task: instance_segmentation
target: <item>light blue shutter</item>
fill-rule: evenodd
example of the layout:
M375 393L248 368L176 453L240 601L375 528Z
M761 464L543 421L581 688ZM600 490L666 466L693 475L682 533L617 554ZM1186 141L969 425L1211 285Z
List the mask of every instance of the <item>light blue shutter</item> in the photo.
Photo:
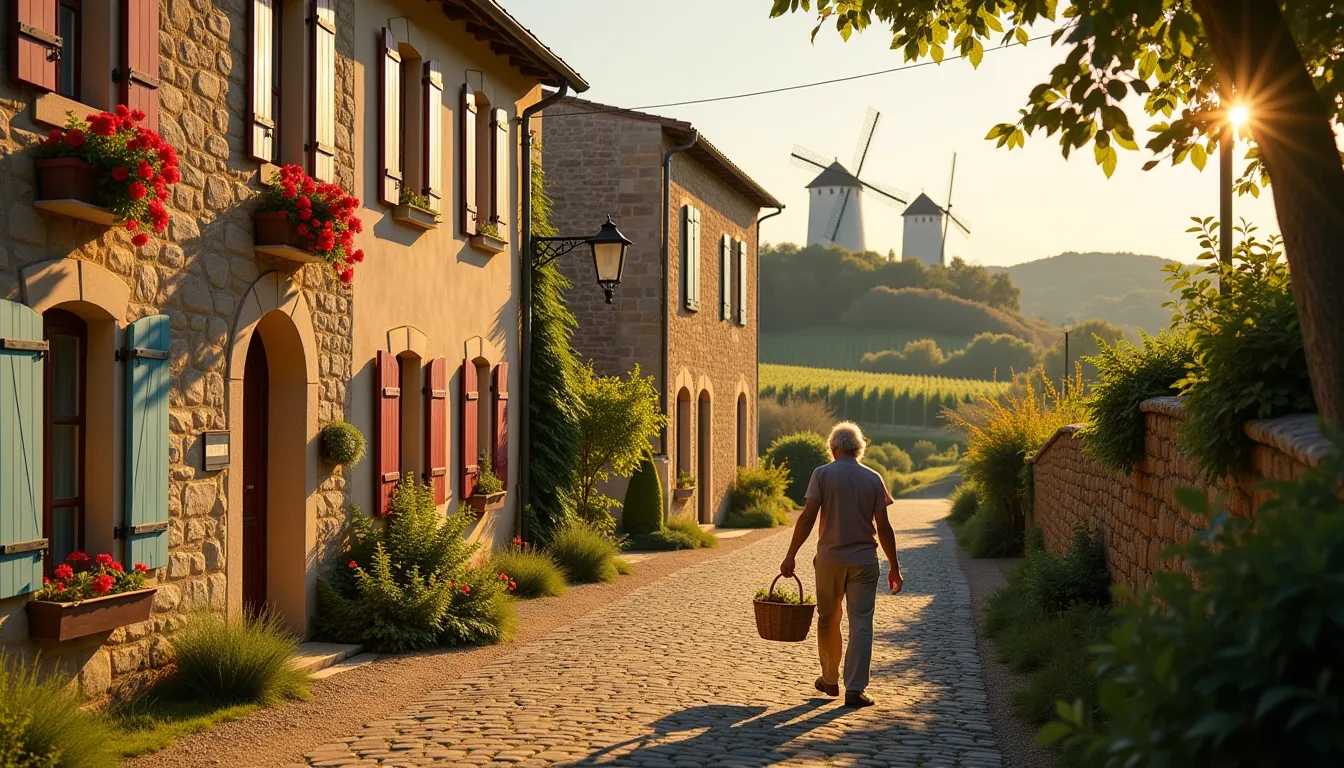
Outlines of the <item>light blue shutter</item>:
M687 310L696 312L699 308L700 290L700 227L699 212L694 206L686 205L683 209L684 215L685 235L683 242L684 303Z
M39 590L42 582L42 559L47 543L42 537L43 473L43 350L45 346L42 317L25 305L0 299L0 599Z
M724 235L721 240L720 252L721 292L721 320L729 320L731 316L731 240L728 235Z
M738 323L744 327L748 322L748 303L749 293L748 289L747 248L745 241L739 241L737 257L738 293Z
M126 367L127 396L126 439L126 515L127 564L142 563L151 568L164 567L168 561L169 391L169 318L165 315L155 315L142 318L128 325L123 360Z

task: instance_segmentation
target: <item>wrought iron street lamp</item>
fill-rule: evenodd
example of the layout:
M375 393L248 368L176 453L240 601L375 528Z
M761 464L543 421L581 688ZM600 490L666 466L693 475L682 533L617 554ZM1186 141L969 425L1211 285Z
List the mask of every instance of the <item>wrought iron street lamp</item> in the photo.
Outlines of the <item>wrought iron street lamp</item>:
M632 242L622 235L609 214L597 234L587 237L533 237L532 242L532 269L538 269L566 254L585 245L589 247L594 265L596 281L604 292L606 303L612 304L615 288L620 284L628 249Z

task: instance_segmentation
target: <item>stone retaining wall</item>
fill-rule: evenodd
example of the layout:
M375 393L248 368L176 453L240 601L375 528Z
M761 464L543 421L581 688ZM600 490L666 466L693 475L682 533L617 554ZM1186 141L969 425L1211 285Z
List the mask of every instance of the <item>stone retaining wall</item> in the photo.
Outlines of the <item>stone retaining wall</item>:
M1145 421L1145 457L1128 476L1110 472L1084 454L1084 442L1075 435L1082 425L1064 426L1029 461L1033 466L1033 507L1031 524L1041 528L1047 550L1058 555L1066 551L1075 524L1081 522L1104 537L1110 569L1116 583L1139 589L1151 586L1155 572L1171 568L1158 555L1171 545L1187 542L1193 533L1207 526L1207 520L1184 509L1173 497L1178 488L1195 487L1226 495L1226 508L1236 515L1250 516L1267 495L1261 482L1296 480L1307 467L1318 466L1329 446L1315 425L1316 416L1304 414L1250 422L1244 431L1255 442L1251 475L1212 487L1199 481L1193 463L1177 443L1176 429L1185 416L1179 400L1170 397L1148 400L1141 405Z

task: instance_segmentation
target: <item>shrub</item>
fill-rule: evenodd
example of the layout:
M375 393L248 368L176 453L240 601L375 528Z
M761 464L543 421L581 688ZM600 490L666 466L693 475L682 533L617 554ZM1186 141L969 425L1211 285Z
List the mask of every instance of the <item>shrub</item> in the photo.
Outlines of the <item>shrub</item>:
M591 365L581 368L577 388L584 407L579 420L580 436L574 494L579 514L584 520L604 533L613 533L616 524L609 511L619 503L599 492L598 486L613 474L627 478L636 470L649 449L649 442L667 421L659 409L658 396L651 377L643 377L637 364L625 379L618 376L597 376Z
M839 319L842 325L855 328L884 329L910 329L961 336L974 336L981 333L1008 334L1027 341L1033 340L1033 333L1020 320L1008 313L976 302L952 296L938 289L911 288L894 289L878 285L854 301Z
M1217 224L1206 218L1197 229L1207 265L1196 269L1174 265L1170 269L1180 320L1189 331L1195 359L1186 376L1178 384L1187 416L1178 433L1182 446L1193 456L1200 471L1210 479L1239 473L1249 466L1251 443L1242 431L1245 421L1298 412L1315 412L1315 407L1288 266L1282 257L1280 240L1276 235L1267 242L1256 240L1253 226L1238 227L1243 239L1233 251L1234 265L1225 269L1214 256Z
M1098 354L1090 360L1097 367L1098 379L1086 400L1088 422L1079 434L1089 455L1103 466L1115 472L1129 473L1143 457L1145 440L1145 418L1139 407L1143 400L1176 394L1176 384L1185 376L1187 367L1193 363L1194 354L1189 335L1182 330L1153 336L1141 333L1141 345L1137 346L1122 340L1113 345L1103 344Z
M895 443L873 443L867 446L865 453L865 464L874 461L891 471L899 473L909 473L913 468L913 461L908 453Z
M893 472L889 472L886 477L886 481L888 485L889 491L893 497L898 497L912 486L913 484L907 475Z
M789 523L787 502L754 506L742 510L730 509L725 518L723 528L768 528L784 526Z
M649 551L669 551L719 547L719 540L712 533L702 530L694 520L687 518L677 518L668 522L666 527L650 533L631 536L630 545L633 549Z
M619 558L620 548L615 542L588 524L575 522L555 532L547 549L552 558L565 574L567 581L572 584L614 581L619 572L616 562Z
M523 599L559 596L565 593L566 588L564 574L549 555L545 552L518 548L511 548L495 555L491 570L509 575L517 587L513 592L514 596Z
M786 525L791 504L785 493L790 483L790 474L786 467L774 465L768 458L755 468L739 467L730 492L729 511L725 520L725 527L744 528L764 528Z
M1092 358L1099 354L1105 345L1118 343L1124 339L1124 329L1102 320L1090 319L1074 325L1071 329L1069 340L1069 365L1080 371L1083 382L1091 382L1096 380L1098 373ZM1064 357L1062 330L1054 339L1050 347L1041 358L1039 373L1052 381L1059 382L1067 375Z
M871 352L864 354L860 362L860 368L865 371L896 374L939 376L953 378L993 380L1010 380L1014 372L1027 371L1038 362L1039 353L1034 345L1014 335L1003 333L982 333L976 335L967 347L947 354L941 351L933 340L925 339L908 342L902 351Z
M494 599L506 591L494 570L468 567L479 546L465 541L464 532L476 518L467 510L443 517L434 503L432 487L417 483L409 473L394 491L385 525L379 525L355 508L338 566L318 583L315 634L325 640L360 644L374 652L399 652L438 646L498 642L506 637L508 610Z
M927 464L929 457L937 453L937 448L935 444L927 440L919 440L913 444L909 453L911 459L915 468L924 468Z
M333 421L324 426L320 434L320 447L322 456L325 461L336 465L351 466L358 464L363 458L366 448L365 438L357 428L345 421Z
M782 403L774 397L765 396L758 399L758 437L760 445L768 446L781 437L801 432L813 432L820 434L827 432L836 420L834 412L823 402L794 397L789 398Z
M279 616L268 612L238 620L228 620L220 613L198 612L189 617L180 629L169 637L176 659L175 680L202 697L215 702L272 704L285 697L300 697L306 694L307 673L289 666L299 647L299 638L285 628Z
M663 490L651 453L646 452L638 467L628 483L622 515L622 524L625 531L631 534L650 534L663 528L664 505Z
M1178 499L1192 512L1212 519L1210 529L1176 550L1187 569L1160 575L1153 589L1116 608L1120 623L1099 655L1101 723L1096 722L1083 706L1061 707L1062 719L1042 732L1042 741L1067 739L1106 760L1106 765L1338 765L1344 762L1344 731L1340 727L1340 712L1344 710L1344 676L1337 674L1340 648L1344 648L1344 504L1337 485L1344 474L1344 435L1331 431L1332 453L1297 483L1269 483L1275 496L1260 506L1252 520L1221 512L1196 490L1183 490Z
M995 558L1017 556L1023 552L1023 532L1002 508L981 505L958 532L958 541L971 557L980 558Z
M830 462L832 457L826 439L817 433L802 432L780 438L770 445L766 455L767 460L776 466L781 466L788 471L790 480L784 494L795 504L800 506L805 503L805 494L813 471L818 467Z
M720 545L718 538L711 533L700 528L696 521L690 518L681 517L668 521L667 530L672 533L677 533L694 540L697 548L716 548Z
M7 655L0 655L0 759L8 758L10 762L0 762L3 766L30 766L34 768L102 768L117 762L112 750L111 732L102 713L85 708L78 696L58 680L43 676L34 662Z
M953 492L950 497L950 509L948 519L950 524L955 527L959 527L965 524L976 512L979 506L979 500L978 493L973 483L969 482L962 482Z

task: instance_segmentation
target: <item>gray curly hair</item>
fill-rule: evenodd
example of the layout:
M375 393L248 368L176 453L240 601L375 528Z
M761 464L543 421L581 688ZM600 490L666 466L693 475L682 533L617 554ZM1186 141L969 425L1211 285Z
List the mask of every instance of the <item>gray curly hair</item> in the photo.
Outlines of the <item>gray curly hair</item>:
M852 455L857 459L862 459L867 445L867 441L860 428L855 422L845 421L835 424L831 429L828 440L829 445L833 451Z

